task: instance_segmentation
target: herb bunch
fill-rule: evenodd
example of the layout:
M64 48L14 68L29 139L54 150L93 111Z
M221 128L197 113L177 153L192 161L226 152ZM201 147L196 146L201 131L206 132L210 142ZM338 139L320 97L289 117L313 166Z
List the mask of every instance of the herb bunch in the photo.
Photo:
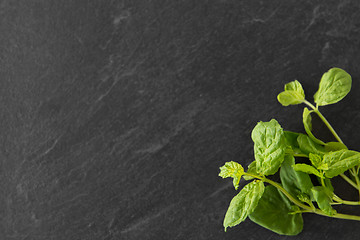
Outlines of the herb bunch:
M331 181L335 177L340 176L360 193L360 182L359 178L360 162L360 152L348 149L334 129L321 113L318 107L336 103L345 97L350 92L352 80L350 74L339 68L332 68L322 76L318 90L314 96L314 105L306 100L304 91L301 84L296 80L286 84L284 90L277 97L278 101L284 106L302 104L306 105L303 111L302 120L306 134L288 131L284 131L278 122L274 119L268 122L258 122L252 132L251 137L254 143L254 161L249 164L247 171L238 163L233 161L227 162L221 167L219 176L223 178L232 177L235 190L238 190L240 178L251 182L244 186L241 190L231 201L223 222L225 230L241 223L248 217L254 222L281 235L297 235L303 230L303 213L313 213L324 216L336 218L360 221L360 216L338 213L332 206L341 204L354 205L360 205L360 201L352 201L344 200L335 194ZM311 114L317 114L338 141L334 142L325 142L315 137L312 131L312 119ZM280 182L275 182L267 177L279 172ZM308 163L296 163L296 157L307 158ZM314 175L318 181L313 181L309 175Z

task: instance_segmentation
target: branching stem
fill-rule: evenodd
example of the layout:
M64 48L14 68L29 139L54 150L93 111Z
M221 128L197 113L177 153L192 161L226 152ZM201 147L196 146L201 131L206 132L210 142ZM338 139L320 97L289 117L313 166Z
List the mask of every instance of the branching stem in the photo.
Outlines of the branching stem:
M299 201L295 198L279 184L265 177L250 173L244 173L244 175L247 175L258 179L264 182L266 182L277 188L279 190L292 202L296 205L306 211L303 212L311 212L319 215L336 218L343 219L360 221L360 216L359 216L337 213L331 216L328 215L319 209L314 209L311 207L306 205ZM352 202L343 200L344 204L346 202Z

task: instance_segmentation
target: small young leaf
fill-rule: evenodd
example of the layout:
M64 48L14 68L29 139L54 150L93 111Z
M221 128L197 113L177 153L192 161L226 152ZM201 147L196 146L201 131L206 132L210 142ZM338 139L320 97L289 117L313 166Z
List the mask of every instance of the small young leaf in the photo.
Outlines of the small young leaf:
M301 103L305 100L305 96L304 91L300 83L296 80L285 84L284 91L279 94L278 94L277 98L280 103L284 106L292 105L296 105Z
M254 212L249 215L249 218L254 222L276 233L283 235L297 235L302 231L303 227L303 221L301 213L297 213L293 214L293 212L300 209L296 206L291 204L289 201L282 198L278 190L273 186L270 185L265 188L265 191L256 208Z
M314 142L318 144L324 145L326 144L322 141L316 138L311 131L312 131L312 121L311 114L313 111L313 110L311 111L307 108L305 106L303 113L303 122L305 130L308 135Z
M316 154L310 153L309 154L309 159L314 167L317 168L322 164L322 157Z
M326 152L325 148L319 144L315 143L310 137L304 134L299 134L299 135L297 139L299 146L302 152L307 153L305 154L313 153L317 154L321 156L325 154Z
M259 200L262 196L265 188L263 182L259 181L253 181L245 186L231 201L228 209L225 216L223 224L226 232L227 227L231 227L235 226L239 224L247 218L247 216L253 212L258 204Z
M336 210L332 208L331 204L331 198L329 195L329 190L321 186L316 186L311 189L314 197L320 209L326 214L330 216L336 214Z
M324 171L326 177L331 178L336 176L346 171L347 170L360 164L360 153L356 151L343 149L337 151L326 153L323 158L323 163L328 165L328 169Z
M335 103L339 101L345 97L349 92L351 88L352 81L351 77L348 73L343 70L339 68L332 68L323 75L320 82L318 91L315 93L314 98L315 103L319 106L323 106Z
M296 196L302 193L304 193L311 196L311 189L313 186L311 179L308 174L307 174L303 172L299 172L295 171L291 166L295 164L295 160L293 156L287 155L286 155L284 161L281 166L280 171L280 177L282 185L292 196Z
M247 172L248 173L258 174L256 172L256 161L254 161L252 162L248 165ZM248 181L249 180L253 180L251 179L255 178L247 175L244 175L243 178Z
M321 178L324 178L324 176L317 170L312 166L305 164L296 164L294 165L293 166L294 170L296 171L300 171L306 173L315 175Z
M301 201L309 204L310 205L312 201L311 200L307 194L302 193L298 195L297 194L297 198Z
M230 162L226 162L224 166L220 167L221 172L220 170L219 176L223 178L232 177L233 179L233 184L236 190L238 189L240 179L244 173L244 169L243 168L239 163L232 161Z
M256 170L258 174L265 175L270 175L275 174L278 170L281 164L284 159L285 151L287 147L285 138L283 130L278 122L273 118L270 122L259 122L255 127L252 132L251 136L254 143L254 152L256 164Z

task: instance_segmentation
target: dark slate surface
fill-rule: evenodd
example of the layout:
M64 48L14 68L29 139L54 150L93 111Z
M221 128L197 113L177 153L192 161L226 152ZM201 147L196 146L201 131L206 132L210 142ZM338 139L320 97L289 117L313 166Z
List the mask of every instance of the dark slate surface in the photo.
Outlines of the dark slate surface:
M0 0L0 143L0 240L25 240L160 239L355 239L360 233L360 223L326 218L309 214L304 216L304 231L296 237L282 237L262 228L248 220L224 234L222 220L230 200L236 193L228 179L224 180L218 177L219 167L226 161L235 160L245 165L253 160L250 133L257 122L276 118L286 130L302 131L302 106L283 108L276 100L276 96L282 89L284 83L297 79L302 82L310 101L323 72L334 66L346 69L353 77L353 90L341 103L324 108L323 112L350 148L359 150L360 92L360 15L360 3L355 0L329 1L260 1L256 0L180 1L58 1L22 1ZM357 194L338 180L336 187L347 199L355 198ZM343 212L356 211L356 207Z

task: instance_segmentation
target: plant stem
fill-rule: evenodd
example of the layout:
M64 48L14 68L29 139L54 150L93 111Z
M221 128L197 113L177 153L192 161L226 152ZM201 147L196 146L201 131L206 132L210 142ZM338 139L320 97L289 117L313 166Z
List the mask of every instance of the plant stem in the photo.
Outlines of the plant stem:
M357 189L358 189L357 185L355 184L357 183L355 183L343 173L339 175L352 186Z
M324 178L320 178L321 180L321 185L326 188L325 181L324 183Z
M306 205L296 199L278 183L266 178L266 177L259 176L255 174L248 173L244 173L244 175L247 175L258 179L264 182L266 182L272 185L282 192L288 199L296 205L303 209L307 212L311 212L320 215L324 216L337 218L342 219L353 220L360 221L360 216L337 213L331 216L328 215L319 209L314 209L309 206ZM346 202L351 202L349 201L343 201Z
M355 179L357 187L359 194L359 201L360 199L360 182L358 174L356 169L354 168L353 168L348 171L352 174Z
M336 139L337 139L337 141L345 145L341 138L339 136L331 125L327 120L321 113L318 109L318 106L315 107L315 106L306 100L304 100L304 103L314 110L314 111L320 118L328 128ZM356 181L356 183L355 183L344 174L340 174L341 177L345 180L351 185L358 190L359 194L359 200L360 198L360 181L358 175L353 174L354 177ZM356 171L355 167L354 166L351 170L354 172Z
M264 182L266 182L272 185L282 192L288 199L296 205L306 210L312 211L314 210L310 207L304 204L296 199L288 192L279 184L265 177L262 177L254 174L248 173L244 173L244 174L258 179Z
M346 214L336 213L335 215L329 216L325 214L319 214L321 215L329 217L337 218L342 219L353 220L360 221L360 216L350 215Z
M337 202L337 203L349 205L360 205L360 202L358 201L351 201L343 200L337 196L335 196L337 195L333 196L333 200Z
M344 144L340 137L339 136L328 121L327 120L321 113L318 109L318 108L313 105L309 102L305 100L304 103L313 109L314 111L320 118L325 124L334 136L339 142Z

